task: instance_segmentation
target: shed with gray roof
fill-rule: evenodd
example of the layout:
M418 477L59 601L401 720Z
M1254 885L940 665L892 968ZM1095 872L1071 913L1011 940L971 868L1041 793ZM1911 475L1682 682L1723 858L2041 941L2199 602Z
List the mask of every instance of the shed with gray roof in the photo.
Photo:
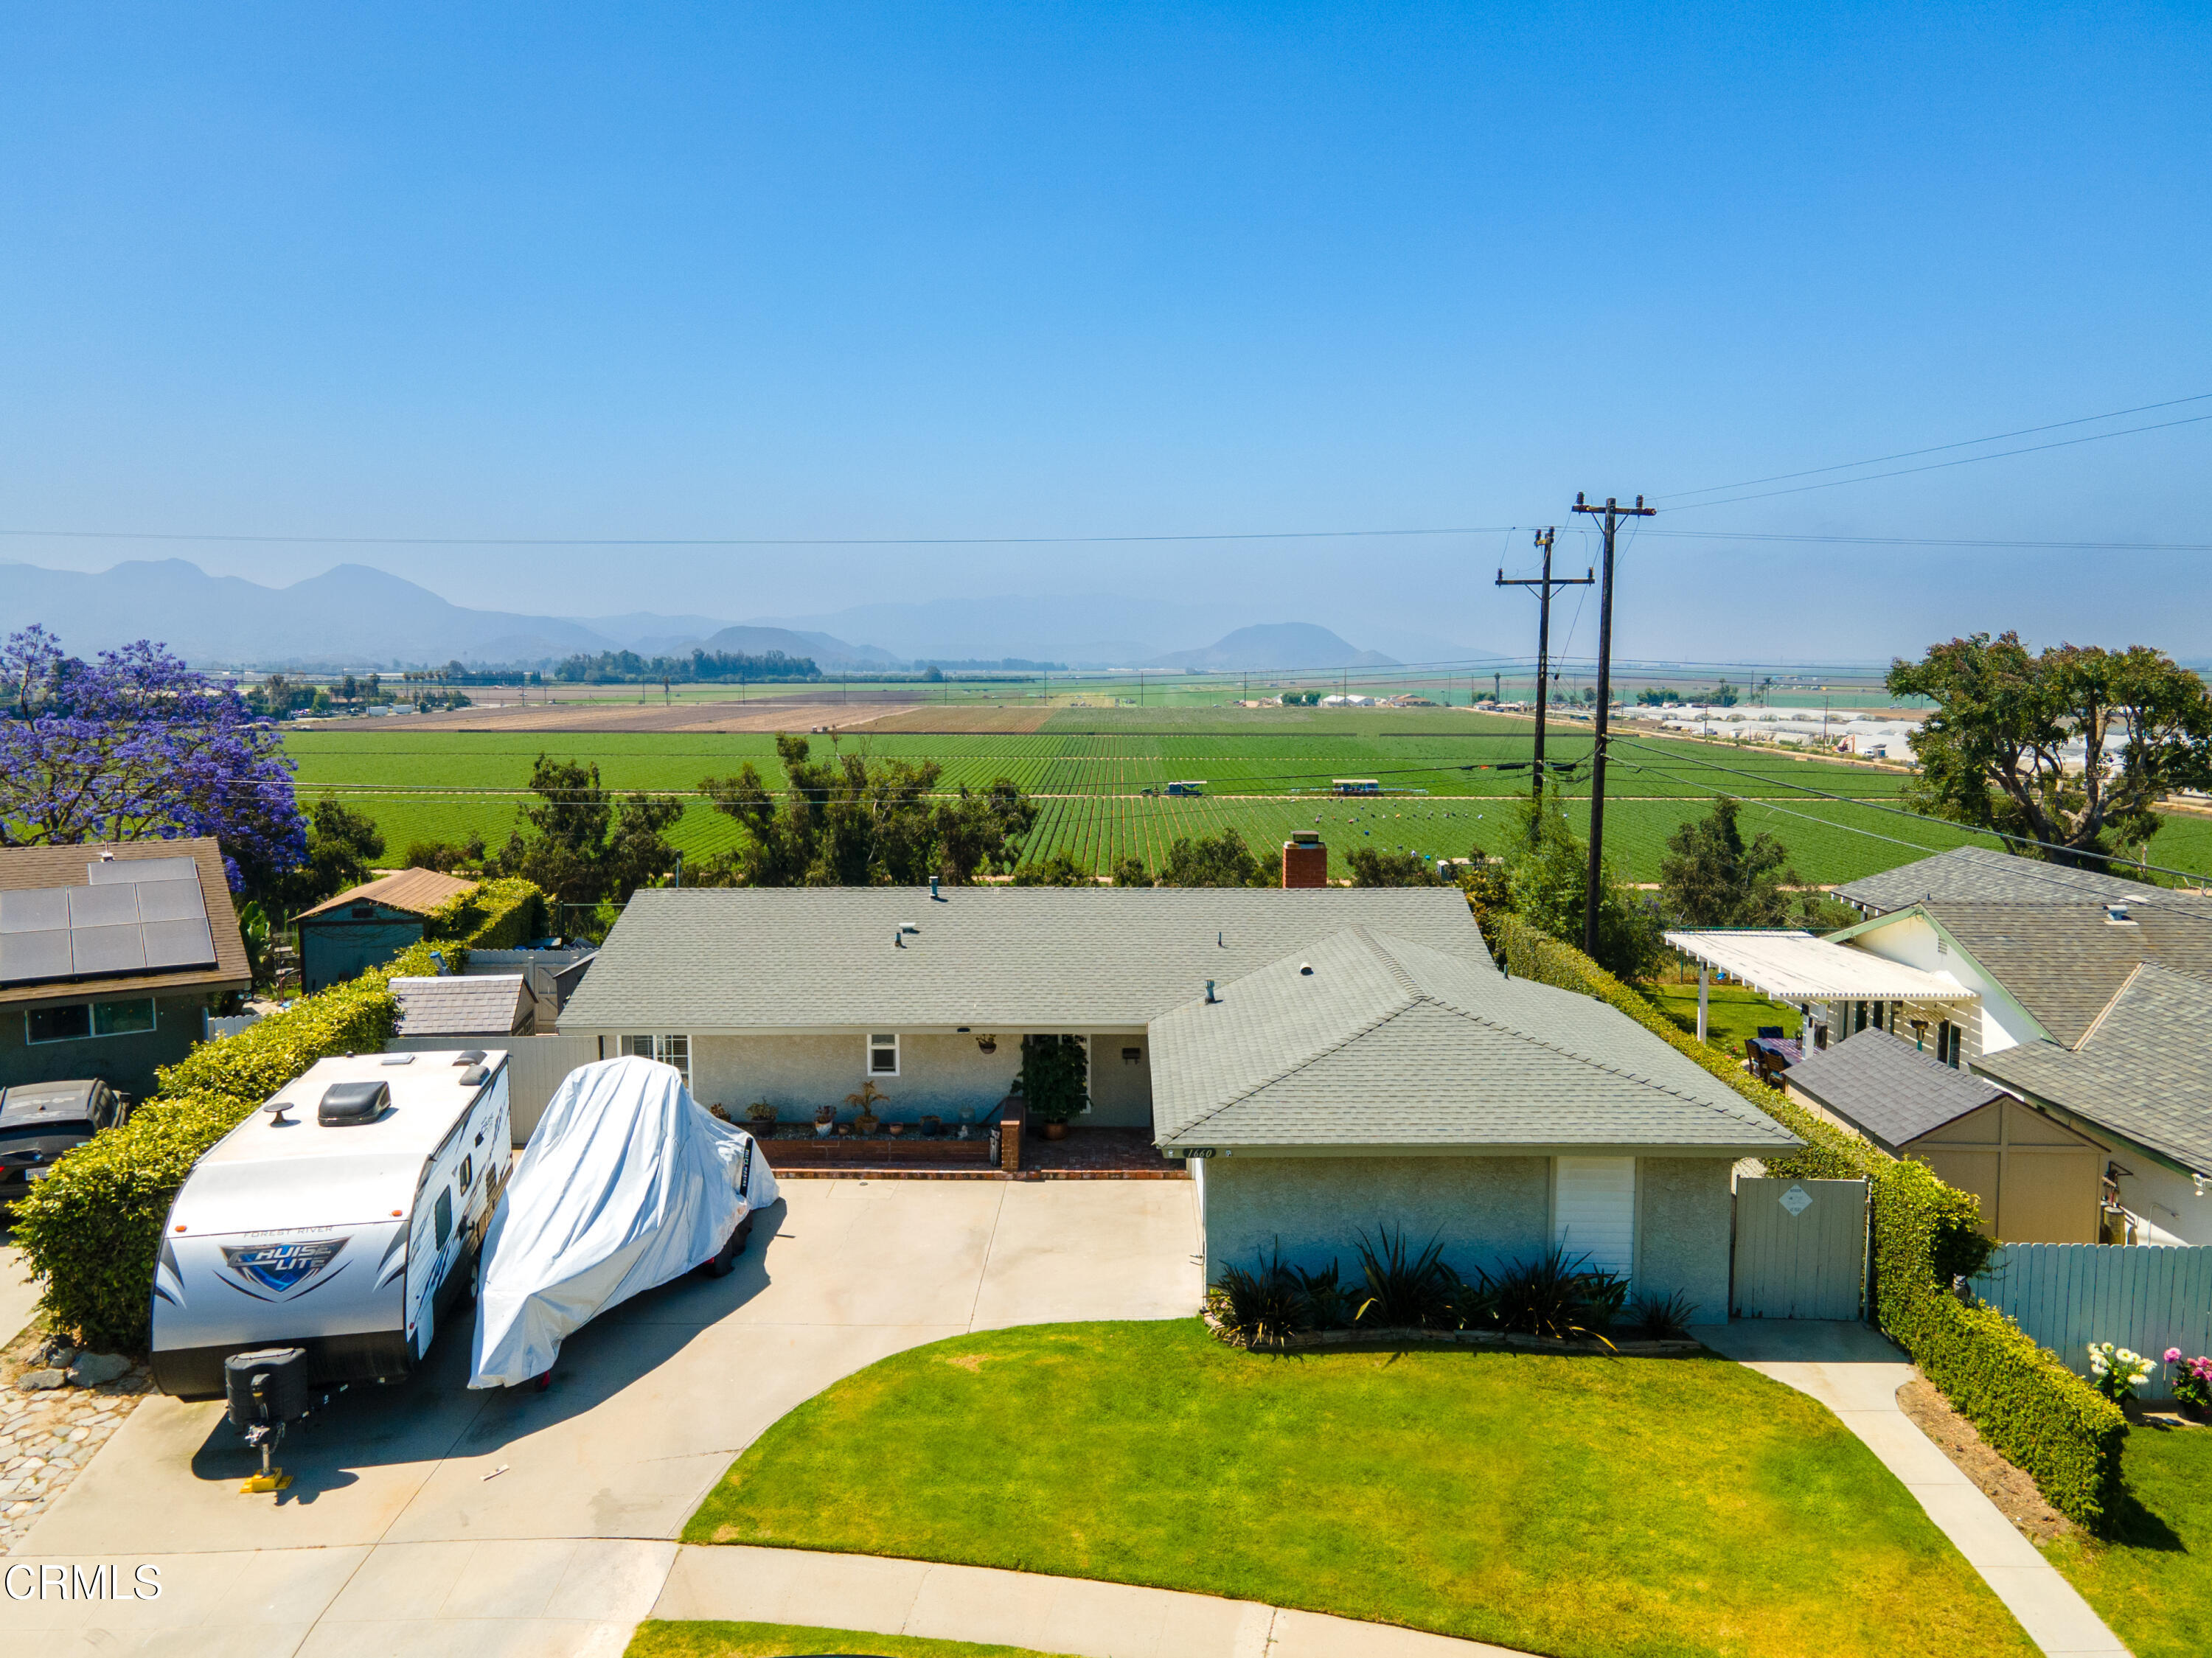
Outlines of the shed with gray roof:
M1787 1092L1816 1111L1858 1133L1891 1156L1922 1160L1948 1184L1979 1197L1982 1230L2008 1243L2094 1243L2100 1240L2101 1187L2108 1147L2096 1139L2036 1110L1988 1078L1950 1065L1884 1030L1869 1029L1808 1058L1783 1074Z

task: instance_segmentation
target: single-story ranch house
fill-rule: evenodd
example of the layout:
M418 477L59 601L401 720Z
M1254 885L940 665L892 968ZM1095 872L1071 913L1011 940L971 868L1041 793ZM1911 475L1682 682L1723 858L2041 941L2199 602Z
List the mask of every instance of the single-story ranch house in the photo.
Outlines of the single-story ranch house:
M1351 1258L1358 1230L1404 1226L1417 1245L1437 1235L1462 1268L1532 1254L1557 1241L1655 1291L1682 1291L1712 1319L1727 1315L1732 1164L1791 1150L1800 1142L1719 1081L1620 1013L1589 998L1505 977L1492 963L1463 897L1454 889L1170 889L950 887L933 892L890 888L642 890L632 899L562 1019L562 1033L598 1036L604 1054L648 1054L683 1068L696 1097L737 1114L763 1099L792 1121L875 1082L884 1120L983 1118L1014 1082L1024 1033L1082 1037L1091 1058L1091 1108L1078 1125L1147 1128L1167 1155L1192 1158L1200 1184L1208 1278L1279 1243L1288 1259Z

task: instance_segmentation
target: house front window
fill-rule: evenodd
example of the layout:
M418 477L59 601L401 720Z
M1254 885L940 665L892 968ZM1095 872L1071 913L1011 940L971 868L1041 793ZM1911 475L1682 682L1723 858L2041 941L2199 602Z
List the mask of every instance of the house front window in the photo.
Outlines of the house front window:
M147 1033L155 1029L155 1008L152 998L96 1002L27 1011L27 1041L31 1044Z
M866 1072L869 1078L899 1076L899 1039L896 1033L887 1034L872 1034L867 1037Z
M644 1057L671 1065L678 1070L687 1089L690 1084L688 1035L684 1034L640 1034L623 1035L621 1039L621 1052L623 1056Z

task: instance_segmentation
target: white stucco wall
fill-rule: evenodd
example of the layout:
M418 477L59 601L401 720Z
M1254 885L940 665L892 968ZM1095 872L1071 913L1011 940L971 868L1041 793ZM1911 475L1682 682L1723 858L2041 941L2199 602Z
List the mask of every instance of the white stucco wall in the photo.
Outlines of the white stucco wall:
M818 1105L831 1104L849 1118L846 1098L871 1079L865 1035L694 1035L690 1038L692 1092L702 1103L724 1105L737 1118L755 1101L765 1099L788 1121L809 1121ZM994 1053L983 1054L974 1035L900 1033L898 1075L872 1078L887 1097L876 1107L884 1121L913 1121L930 1113L957 1122L964 1108L981 1118L1007 1094L1020 1066L1020 1032L998 1032ZM1078 1120L1078 1126L1151 1128L1152 1101L1149 1045L1144 1033L1088 1035L1092 1058L1092 1110ZM607 1035L607 1052L617 1051L618 1036ZM1123 1061L1124 1048L1138 1051L1134 1064Z
M2212 1190L2198 1197L2192 1179L2150 1163L2148 1159L2123 1147L2114 1151L2112 1161L2130 1171L2118 1181L2121 1204L2143 1224L2148 1234L2141 1241L2156 1244L2212 1244Z
M1357 1275L1358 1232L1402 1228L1413 1248L1441 1238L1446 1260L1460 1270L1493 1269L1542 1253L1552 1242L1552 1158L1540 1157L1269 1157L1247 1155L1206 1159L1200 1177L1208 1282L1230 1264L1249 1266L1279 1245L1285 1260L1310 1269L1337 1260L1346 1274ZM1698 1304L1699 1319L1726 1319L1731 1226L1730 1161L1724 1158L1638 1159L1636 1290L1664 1293L1680 1291Z

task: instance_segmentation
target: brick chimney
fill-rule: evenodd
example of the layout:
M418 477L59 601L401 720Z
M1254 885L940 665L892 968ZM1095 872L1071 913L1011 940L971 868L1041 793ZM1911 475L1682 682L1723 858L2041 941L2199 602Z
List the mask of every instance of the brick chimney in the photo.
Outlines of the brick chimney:
M1328 851L1316 830L1293 830L1291 840L1284 843L1282 850L1282 884L1285 889L1325 887L1328 884Z

